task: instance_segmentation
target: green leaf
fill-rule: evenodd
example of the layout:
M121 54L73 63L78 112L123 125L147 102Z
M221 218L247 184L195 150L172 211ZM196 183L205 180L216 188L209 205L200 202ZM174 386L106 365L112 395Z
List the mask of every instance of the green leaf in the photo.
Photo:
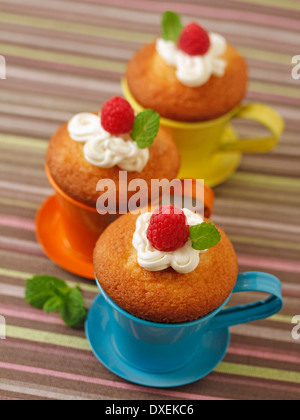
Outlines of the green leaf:
M31 279L28 279L26 283L26 290L25 294L26 300L29 304L39 309L42 309L49 313L61 311L60 312L62 318L67 325L71 327L76 327L82 324L86 317L87 313L84 306L84 301L81 293L78 288L71 289L67 284L67 283L57 278L49 276L36 276Z
M43 310L49 313L56 312L60 310L61 310L64 305L64 302L62 298L56 296L51 298L44 304L43 309Z
M195 226L190 226L190 240L191 238L193 248L200 251L209 249L217 245L221 240L221 235L216 226L211 223L207 223L203 223Z
M163 16L162 21L162 25L163 39L167 41L170 41L177 42L180 36L183 29L183 27L180 16L179 15L175 13L170 11L166 11Z
M46 302L51 298L55 296L55 290L60 290L66 293L70 290L66 283L59 279L54 277L48 276L35 276L31 279L28 279L26 283L26 288L25 297L27 302L32 306L39 309L43 309Z
M132 139L137 142L139 148L143 149L151 146L158 133L160 122L160 115L152 110L145 110L137 115L134 123L133 130L131 134Z
M64 305L60 311L60 314L64 322L70 327L77 327L81 325L85 321L87 313L82 295L78 288L74 288L69 294L66 300Z
M55 296L61 298L63 301L66 296L71 290L71 289L65 282L61 283L51 281L49 286Z

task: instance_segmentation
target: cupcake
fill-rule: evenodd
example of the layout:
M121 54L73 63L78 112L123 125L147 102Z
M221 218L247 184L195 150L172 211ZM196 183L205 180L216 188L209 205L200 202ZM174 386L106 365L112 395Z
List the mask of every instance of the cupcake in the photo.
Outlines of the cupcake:
M146 212L138 216L129 214L122 216L108 227L98 240L94 252L94 266L97 279L105 293L121 308L134 316L151 322L162 323L182 323L196 320L212 312L225 302L232 292L236 284L238 273L237 257L232 244L225 233L208 220L189 210L171 206L163 206L152 213Z
M163 35L154 42L144 46L132 59L129 63L126 75L127 83L131 94L137 102L145 108L152 108L164 118L184 122L198 122L212 120L228 113L240 104L243 100L247 91L248 77L247 65L245 59L219 34L208 32L197 23L191 23L183 28L180 17L172 12L166 12L163 17L162 24Z
M146 181L150 190L152 178L172 180L176 178L180 165L180 155L171 137L163 128L159 128L159 115L150 109L136 115L128 102L124 98L116 97L106 103L100 112L92 113L83 113L76 115L68 122L61 126L51 140L47 153L46 162L50 174L54 181L63 192L76 201L91 207L95 207L100 195L105 193L97 191L97 185L100 180L107 179L113 181L116 187L116 203L118 208L121 193L119 184L121 171L127 173L127 186L132 180L141 179ZM136 192L128 192L128 200Z

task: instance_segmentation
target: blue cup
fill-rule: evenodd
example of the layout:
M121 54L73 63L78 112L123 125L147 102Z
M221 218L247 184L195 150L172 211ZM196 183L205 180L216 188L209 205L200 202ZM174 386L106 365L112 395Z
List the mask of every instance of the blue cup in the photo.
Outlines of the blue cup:
M162 324L149 322L135 317L123 310L112 301L101 288L99 282L97 282L105 302L114 350L119 358L134 369L155 374L162 374L182 369L196 357L205 357L204 364L214 368L216 360L220 361L220 348L215 338L230 327L236 325L267 318L279 312L283 306L282 289L280 281L275 277L269 274L257 272L250 272L239 275L233 294L243 292L261 292L270 295L267 299L244 305L224 309L228 303L231 296L217 309L201 319L191 322L179 324ZM229 333L228 339L222 352L221 360L224 356L229 344Z

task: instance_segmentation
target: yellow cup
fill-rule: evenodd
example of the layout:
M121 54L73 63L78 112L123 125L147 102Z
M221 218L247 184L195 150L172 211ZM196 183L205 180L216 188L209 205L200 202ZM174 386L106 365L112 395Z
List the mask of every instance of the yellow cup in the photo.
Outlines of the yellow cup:
M238 107L229 113L217 119L205 122L193 123L187 123L161 118L161 124L172 136L180 152L182 166L178 177L186 179L190 178L203 179L208 186L213 187L220 184L230 177L238 169L243 153L265 153L274 149L278 143L284 128L284 122L281 116L273 109L269 106L257 103ZM261 124L270 131L270 136L263 138L258 138L240 139L237 134L232 125L232 120L238 118L252 120ZM136 112L142 112L144 109L134 98L129 89L126 79L122 79L122 85L123 91L126 98L131 104Z

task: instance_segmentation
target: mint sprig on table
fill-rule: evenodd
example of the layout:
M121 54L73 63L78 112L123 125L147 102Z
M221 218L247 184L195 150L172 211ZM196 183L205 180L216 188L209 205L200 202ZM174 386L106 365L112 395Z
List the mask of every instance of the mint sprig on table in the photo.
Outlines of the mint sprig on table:
M70 288L67 283L57 278L49 276L35 276L32 278L27 280L25 296L27 303L36 308L41 309L49 313L55 312L59 312L62 319L66 324L68 326L73 328L78 327L85 321L87 314L84 304L84 301L81 293L78 287Z
M163 39L166 41L172 41L176 43L178 40L182 32L183 28L183 23L182 25L181 19L179 15L175 13L170 11L166 11L163 15L162 22L162 29Z
M160 115L152 110L149 109L142 112L137 115L134 122L133 129L131 133L131 138L137 142L139 148L143 149L151 146L154 140L157 136L159 130L160 120Z
M195 250L202 251L209 249L217 245L221 240L221 235L216 226L211 223L204 223L194 226L190 226L190 238L192 242L192 246Z

